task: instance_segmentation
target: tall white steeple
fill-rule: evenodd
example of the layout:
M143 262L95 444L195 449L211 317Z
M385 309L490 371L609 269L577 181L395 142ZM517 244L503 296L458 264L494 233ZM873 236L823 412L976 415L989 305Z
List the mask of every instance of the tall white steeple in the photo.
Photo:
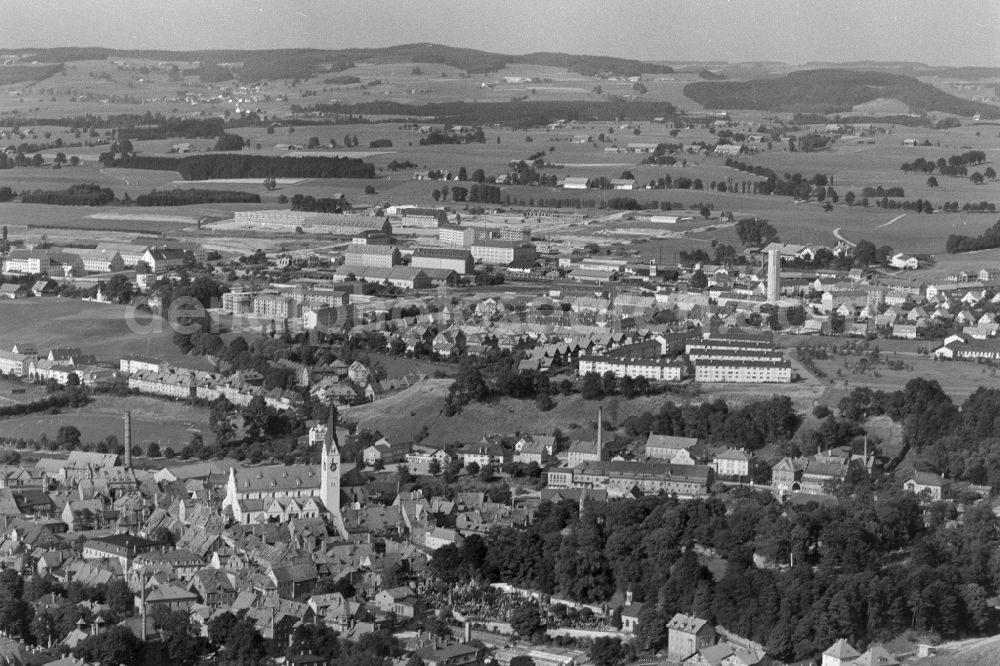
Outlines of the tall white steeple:
M332 521L343 539L347 537L346 528L342 519L340 501L341 473L341 457L336 434L336 423L334 413L334 407L331 405L328 421L321 454L321 465L320 498Z

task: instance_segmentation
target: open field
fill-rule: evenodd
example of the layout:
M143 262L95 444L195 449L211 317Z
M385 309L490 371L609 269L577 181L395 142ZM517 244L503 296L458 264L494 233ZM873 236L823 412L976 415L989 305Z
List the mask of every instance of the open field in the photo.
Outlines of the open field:
M31 402L42 399L48 394L45 387L23 383L17 378L4 376L0 376L0 407L15 404L19 404Z
M390 438L408 439L426 427L429 433L426 442L435 444L466 443L478 440L482 435L525 433L550 434L556 426L571 438L594 438L598 408L603 406L605 419L616 427L630 417L647 411L656 412L665 401L684 403L686 398L671 393L628 400L620 397L609 397L599 401L584 400L580 395L555 396L556 407L546 412L538 410L533 401L505 398L467 405L456 415L447 418L443 412L445 395L452 380L430 378L410 388L372 403L342 409L340 413L346 421L356 423L360 427L379 431ZM799 410L811 409L822 388L808 383L791 385L753 385L741 386L705 385L703 394L690 400L695 403L722 398L735 407L773 394L789 395ZM614 437L614 428L607 431L608 438Z
M72 425L80 429L82 441L92 443L102 440L109 435L115 435L120 442L124 442L124 426L123 413L127 410L132 412L133 445L141 445L144 451L150 442L159 442L161 449L170 446L178 451L189 442L194 433L200 433L208 444L215 439L208 427L208 415L206 411L167 401L144 397L99 396L91 405L75 410L68 410L58 415L40 414L29 415L0 420L0 437L12 437L37 439L44 433L50 440L55 438L61 425Z
M162 320L137 313L133 317L125 306L58 298L31 298L17 301L3 300L0 304L0 349L10 349L15 343L34 343L42 354L50 348L65 347L79 347L82 352L95 354L99 360L112 362L116 366L122 355L139 354L161 357L171 363L202 369L211 369L206 359L181 354L172 343L172 332Z
M923 357L901 356L907 365L905 370L892 370L883 365L878 366L876 377L872 370L858 375L844 365L846 360L849 365L854 360L850 357L837 357L827 360L816 360L816 365L827 374L827 381L831 381L831 388L844 389L841 391L828 392L828 406L834 407L837 401L853 388L861 386L889 392L901 389L906 382L917 377L937 381L956 403L960 403L979 387L1000 388L1000 379L996 370L975 362L955 361L937 361Z

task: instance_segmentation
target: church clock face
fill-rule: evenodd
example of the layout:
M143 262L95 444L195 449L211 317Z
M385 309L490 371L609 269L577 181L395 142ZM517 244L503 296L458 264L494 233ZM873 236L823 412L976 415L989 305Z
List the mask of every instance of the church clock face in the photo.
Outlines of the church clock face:
M329 469L332 473L332 471L336 471L337 467L337 463L334 461L330 461L329 465Z

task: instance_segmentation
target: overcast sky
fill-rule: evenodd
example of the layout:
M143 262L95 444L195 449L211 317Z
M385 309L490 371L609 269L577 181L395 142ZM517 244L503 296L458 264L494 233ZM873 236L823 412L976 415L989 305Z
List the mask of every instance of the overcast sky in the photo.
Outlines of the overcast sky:
M523 53L542 50L586 54L604 54L650 60L777 60L796 65L815 60L906 60L938 65L1000 65L1000 0L476 0L159 0L0 0L0 47L99 46L128 49L278 48L283 47L345 48L429 42L507 53Z

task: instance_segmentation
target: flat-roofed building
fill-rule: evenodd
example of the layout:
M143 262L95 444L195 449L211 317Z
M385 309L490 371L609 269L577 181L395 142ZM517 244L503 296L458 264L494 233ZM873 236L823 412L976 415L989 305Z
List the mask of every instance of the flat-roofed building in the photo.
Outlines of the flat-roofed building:
M537 254L535 246L531 242L517 241L489 240L491 241L478 241L471 246L472 255L474 259L485 264L505 266L515 262L520 263L529 263L536 260Z
M438 228L438 241L444 244L462 247L469 247L476 241L488 237L486 230L477 227L454 225L443 225Z
M233 291L222 294L222 309L233 314L245 314L253 311L253 294L248 291Z
M253 300L253 312L256 317L279 319L285 319L297 316L297 308L293 299L277 294L257 294Z

